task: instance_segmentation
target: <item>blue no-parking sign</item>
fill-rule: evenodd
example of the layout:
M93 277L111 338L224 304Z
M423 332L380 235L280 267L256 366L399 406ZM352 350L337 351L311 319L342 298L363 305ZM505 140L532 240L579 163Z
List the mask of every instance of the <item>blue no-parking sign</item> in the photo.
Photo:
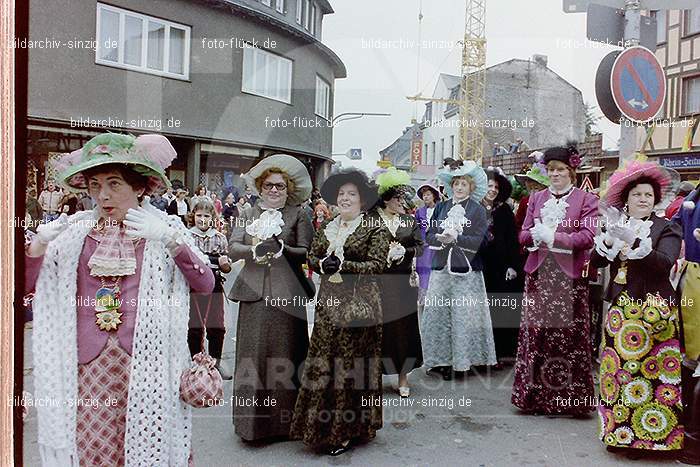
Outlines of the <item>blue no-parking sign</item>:
M617 106L626 117L635 122L643 123L652 119L662 107L665 100L666 82L664 71L654 54L646 48L637 46L626 49L618 56L613 66L610 79L613 98Z

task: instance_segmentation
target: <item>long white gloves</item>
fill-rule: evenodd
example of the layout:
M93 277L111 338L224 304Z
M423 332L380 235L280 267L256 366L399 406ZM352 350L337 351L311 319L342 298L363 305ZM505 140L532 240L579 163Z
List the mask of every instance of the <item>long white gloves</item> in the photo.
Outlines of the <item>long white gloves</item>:
M540 219L535 219L535 225L530 230L532 236L535 244L541 243L545 243L549 248L553 247L555 231L547 226L541 223Z
M628 227L615 224L609 227L608 232L612 237L617 238L623 241L630 246L633 245L637 237L637 235L632 229Z
M56 219L48 223L39 225L37 229L37 241L44 245L48 244L52 241L68 227L68 214L63 213Z
M128 210L123 223L127 228L125 233L130 236L150 240L161 241L167 244L176 237L176 231L164 220L149 209L142 207L136 208L132 208Z

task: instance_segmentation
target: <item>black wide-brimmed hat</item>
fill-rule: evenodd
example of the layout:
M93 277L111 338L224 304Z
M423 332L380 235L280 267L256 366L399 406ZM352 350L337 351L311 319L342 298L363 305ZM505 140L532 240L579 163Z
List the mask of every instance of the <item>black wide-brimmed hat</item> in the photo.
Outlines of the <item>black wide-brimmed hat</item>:
M356 168L345 168L334 172L328 177L321 187L320 191L323 199L328 203L333 205L337 205L337 198L340 187L348 183L354 184L358 188L360 195L363 209L366 209L374 205L378 200L378 190L375 184L371 182L368 176L362 171Z
M493 201L496 203L502 203L506 201L511 196L513 189L512 185L505 174L500 167L496 168L490 167L485 171L489 180L495 180L498 185L499 190L496 199Z
M544 152L543 162L545 165L552 161L559 161L574 169L578 168L581 165L582 157L579 153L575 143L571 142L572 143L567 143L566 147L555 147L548 149Z

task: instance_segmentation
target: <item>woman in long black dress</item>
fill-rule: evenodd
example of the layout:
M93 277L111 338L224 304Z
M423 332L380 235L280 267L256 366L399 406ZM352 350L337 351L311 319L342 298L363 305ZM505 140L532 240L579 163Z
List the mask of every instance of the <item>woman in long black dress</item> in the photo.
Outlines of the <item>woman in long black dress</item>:
M377 275L385 269L388 252L389 238L386 229L368 222L364 211L376 203L377 191L363 172L354 169L330 175L320 190L326 202L338 205L339 215L324 223L316 234L308 257L314 270L320 272L321 280L315 311L316 317L298 399L295 406L290 436L294 439L300 439L308 446L333 456L341 454L349 448L351 442L366 442L375 437L376 431L382 427L381 370L382 309Z
M399 374L398 390L401 397L409 397L408 373L415 368L421 368L423 359L417 313L418 301L418 284L411 285L410 275L414 272L413 259L420 256L423 251L423 243L418 223L413 216L406 215L404 205L415 196L415 191L410 185L410 176L406 172L391 169L377 177L380 199L370 218L389 232L391 240L387 261L387 268L381 278L381 292L382 306L384 311L382 349L383 373L388 375Z
M501 170L497 168L487 170L488 182L488 190L482 204L489 214L489 223L486 242L482 248L484 278L489 301L496 351L499 362L496 368L500 368L503 359L514 359L516 353L519 328L520 303L523 293L517 294L514 280L517 276L517 271L519 264L519 246L514 213L506 202L512 193L512 186Z
M234 384L233 419L236 434L247 441L288 437L290 420L300 385L298 374L308 348L308 327L306 317L305 299L314 295L302 270L313 234L310 220L299 204L308 197L311 191L311 181L304 165L292 156L279 154L265 158L243 176L262 196L254 206L245 210L234 224L229 241L229 256L234 260L245 259L245 265L233 285L230 299L240 302L237 325ZM257 399L259 406L251 405Z

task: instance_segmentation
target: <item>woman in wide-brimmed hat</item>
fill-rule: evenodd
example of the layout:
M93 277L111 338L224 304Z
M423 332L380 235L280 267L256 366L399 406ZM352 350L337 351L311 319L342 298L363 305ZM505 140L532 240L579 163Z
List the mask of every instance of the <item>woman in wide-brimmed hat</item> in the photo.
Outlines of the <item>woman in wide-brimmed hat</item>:
M386 259L387 267L381 277L381 297L383 312L382 350L383 372L388 375L398 374L398 390L401 397L409 397L408 375L413 369L422 367L423 360L417 312L418 300L418 292L417 283L412 287L411 278L414 258L421 255L423 248L423 242L418 224L414 217L406 214L406 207L412 200L415 195L415 190L410 184L410 175L406 172L391 168L376 179L380 199L368 217L368 221L382 226L391 238L390 250Z
M507 202L512 192L512 185L500 168L490 168L486 170L488 178L488 190L482 202L488 213L488 225L487 238L481 252L483 259L483 272L486 289L488 294L497 356L500 362L504 359L515 358L519 325L520 305L522 296L517 294L514 280L517 279L520 260L516 226L513 212Z
M378 278L386 266L389 247L389 233L380 224L369 222L365 213L377 200L377 190L364 173L356 169L348 169L332 174L321 187L321 195L327 202L338 206L339 215L324 223L317 231L308 257L314 270L320 272L321 280L315 311L315 322L299 395L294 411L291 432L293 438L302 440L307 446L334 456L344 453L352 444L370 441L382 425L382 405L366 402L381 399L381 378L382 310Z
M486 237L488 223L486 210L480 203L486 194L488 181L485 171L473 161L466 161L462 165L440 170L437 174L444 183L449 199L437 205L430 221L427 234L427 242L435 252L421 320L421 333L425 366L430 366L429 373L437 373L447 380L451 379L455 371L461 374L475 366L492 365L497 364L491 322L482 272L483 266L480 250Z
M233 404L233 419L236 434L247 441L288 436L291 414L297 397L299 385L298 372L308 349L308 331L305 302L314 296L313 286L301 270L314 234L310 219L300 205L309 197L312 187L310 177L304 164L292 155L276 154L261 160L242 177L260 197L252 208L242 210L232 226L229 241L229 256L234 260L245 259L245 265L234 282L229 298L240 303L237 323L236 350L236 365L234 379L234 400L275 400L275 404L255 406L248 404Z
M683 444L681 385L681 350L678 302L669 277L681 250L681 226L656 215L653 210L672 199L679 180L678 174L655 163L635 160L627 163L611 176L601 203L602 208L601 228L595 239L595 249L591 258L591 266L598 268L610 266L610 279L606 300L611 304L604 317L600 372L600 402L598 409L602 429L598 436L611 451L620 448L654 450L680 449Z
M177 155L166 138L159 135L132 136L108 133L95 136L81 149L63 157L58 166L61 182L71 190L88 190L97 207L41 226L27 253L27 285L35 288L33 345L35 398L56 403L37 406L39 447L43 465L186 465L191 451L191 410L179 398L180 376L190 365L187 337L190 292L211 293L215 281L206 259L197 248L179 218L167 215L150 204L147 194L170 184L163 171ZM99 406L74 403L81 400L101 401ZM110 399L114 404L101 404Z
M542 163L543 153L536 151L531 156L535 158L535 163L530 167L526 173L522 174L517 174L514 176L517 182L526 189L527 195L522 197L519 202L515 215L516 228L520 231L524 222L530 197L535 193L547 188L550 184L547 174L547 167Z
M443 199L437 187L437 179L433 182L425 183L418 188L417 195L423 202L423 206L417 209L415 214L424 244L426 243L426 235L430 220L434 212L436 205ZM429 279L432 268L432 259L435 251L428 248L424 248L423 252L416 260L416 270L419 276L419 313L422 313L424 298L428 287Z
M529 254L525 267L526 276L525 299L520 328L512 403L526 413L585 415L594 409L594 391L591 369L590 325L588 280L584 272L595 233L598 203L595 196L575 187L576 169L581 163L581 158L575 146L549 148L543 155L551 186L547 189L533 194L529 201L526 219L520 234L520 242L528 248ZM576 400L569 404L561 401Z

